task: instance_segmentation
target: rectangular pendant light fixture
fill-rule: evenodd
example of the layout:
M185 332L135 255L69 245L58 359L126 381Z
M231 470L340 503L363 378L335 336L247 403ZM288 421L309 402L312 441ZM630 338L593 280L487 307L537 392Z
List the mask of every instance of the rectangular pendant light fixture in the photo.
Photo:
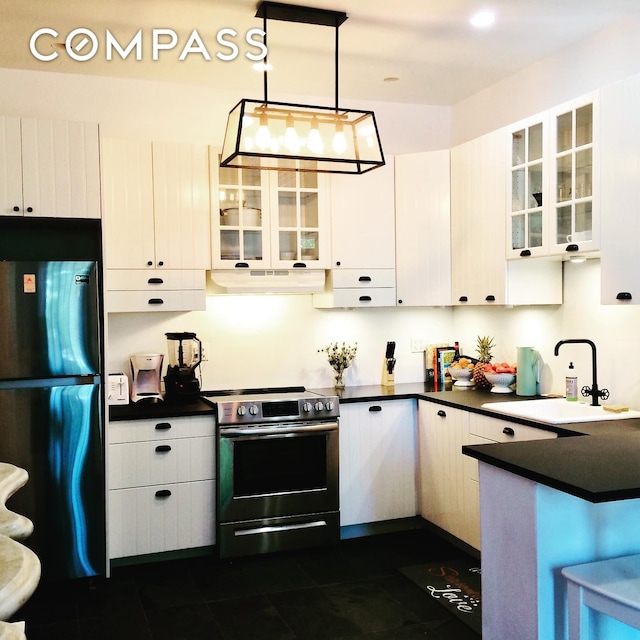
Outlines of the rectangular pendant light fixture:
M385 164L382 148L373 111L342 109L338 104L338 28L347 18L346 13L264 1L260 4L256 17L263 17L266 44L267 20L271 19L335 27L336 40L335 53L335 107L327 107L268 101L267 89L267 70L264 71L264 100L242 99L229 113L220 165L225 167L288 170L328 173L362 174Z

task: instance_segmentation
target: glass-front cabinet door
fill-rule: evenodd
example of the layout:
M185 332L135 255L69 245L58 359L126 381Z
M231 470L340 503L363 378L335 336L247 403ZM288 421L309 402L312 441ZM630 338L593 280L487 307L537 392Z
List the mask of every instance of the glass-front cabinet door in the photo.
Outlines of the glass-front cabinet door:
M597 174L597 144L596 139L597 125L597 102L591 97L556 111L552 119L552 139L554 147L554 162L552 174L553 214L552 218L550 247L553 253L578 252L599 249L599 228L596 201L597 182L594 178Z
M539 117L528 121L517 124L511 131L510 170L507 199L508 207L507 258L526 257L547 253L545 238L547 222L544 213L545 200L548 196L547 187L548 160L547 143L547 119Z

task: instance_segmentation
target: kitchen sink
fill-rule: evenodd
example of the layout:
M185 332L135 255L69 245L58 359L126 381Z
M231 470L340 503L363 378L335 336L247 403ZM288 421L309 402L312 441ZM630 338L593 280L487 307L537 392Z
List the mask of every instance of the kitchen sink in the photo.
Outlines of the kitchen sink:
M563 398L556 398L552 399L538 399L521 401L501 402L492 402L483 404L482 408L491 410L502 414L541 422L549 424L561 424L594 421L619 420L621 419L640 418L640 411L633 410L623 411L618 413L606 410L601 406L593 406L585 402L570 402Z

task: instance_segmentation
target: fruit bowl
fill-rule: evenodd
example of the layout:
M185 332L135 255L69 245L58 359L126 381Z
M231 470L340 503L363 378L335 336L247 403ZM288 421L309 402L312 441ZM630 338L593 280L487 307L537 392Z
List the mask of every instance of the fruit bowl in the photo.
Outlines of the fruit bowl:
M512 393L511 385L515 382L516 374L510 373L501 373L483 372L488 382L492 383L491 393Z
M474 382L470 379L473 373L473 369L466 368L462 367L449 367L448 370L449 374L455 381L453 386L460 387L470 387L474 386Z

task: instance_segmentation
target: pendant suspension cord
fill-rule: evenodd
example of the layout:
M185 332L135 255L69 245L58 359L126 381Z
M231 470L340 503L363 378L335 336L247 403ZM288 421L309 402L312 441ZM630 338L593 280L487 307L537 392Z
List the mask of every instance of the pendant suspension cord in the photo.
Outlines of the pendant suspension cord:
M339 89L339 62L338 58L339 38L339 26L336 20L335 35L335 109L337 114L339 107L338 95Z
M265 13L263 17L264 44L266 52L263 62L264 65L263 72L264 102L266 107L268 100L268 82L267 78L268 70L268 58L267 35L267 11L265 8Z

